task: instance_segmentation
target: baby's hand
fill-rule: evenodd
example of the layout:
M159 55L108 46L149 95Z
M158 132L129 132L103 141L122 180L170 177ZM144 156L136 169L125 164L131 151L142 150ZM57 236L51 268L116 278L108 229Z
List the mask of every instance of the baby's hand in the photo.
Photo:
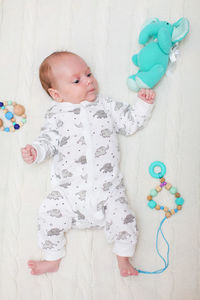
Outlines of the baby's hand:
M156 94L152 89L143 89L145 88L141 89L140 90L138 93L138 97L144 101L150 104L153 104L154 102L154 101Z
M22 148L21 147L21 152L23 159L26 163L30 164L34 162L37 156L37 152L35 148L34 147L30 145L26 145L26 147Z

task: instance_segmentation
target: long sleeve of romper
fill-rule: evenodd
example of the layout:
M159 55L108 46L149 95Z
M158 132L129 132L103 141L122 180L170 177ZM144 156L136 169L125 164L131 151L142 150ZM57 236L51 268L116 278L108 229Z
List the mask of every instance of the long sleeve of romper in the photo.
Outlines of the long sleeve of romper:
M33 162L37 164L40 163L56 154L59 142L59 133L56 129L56 120L51 118L51 119L46 118L46 121L44 125L41 129L41 131L39 135L36 140L32 143L32 146L36 149L37 153L37 156L35 162Z
M149 104L142 100L138 98L136 101L135 105L131 105L127 103L123 102L114 101L113 99L109 97L105 99L106 106L111 113L113 121L114 121L114 126L117 134L118 133L124 135L130 135L134 134L137 130L141 129L145 126L151 115L152 109L153 111L154 104Z

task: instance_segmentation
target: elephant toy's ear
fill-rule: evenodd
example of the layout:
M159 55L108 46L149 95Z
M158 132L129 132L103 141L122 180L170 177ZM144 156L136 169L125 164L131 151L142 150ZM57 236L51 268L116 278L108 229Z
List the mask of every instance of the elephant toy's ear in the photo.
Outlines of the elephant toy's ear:
M172 25L173 27L172 39L172 43L175 44L175 43L180 41L185 38L186 34L187 35L189 31L189 23L188 19L184 18L182 18L177 21L177 22Z
M147 19L143 25L141 29L141 31L148 25L152 23L160 22L159 21L159 19L157 18L149 18L151 19Z

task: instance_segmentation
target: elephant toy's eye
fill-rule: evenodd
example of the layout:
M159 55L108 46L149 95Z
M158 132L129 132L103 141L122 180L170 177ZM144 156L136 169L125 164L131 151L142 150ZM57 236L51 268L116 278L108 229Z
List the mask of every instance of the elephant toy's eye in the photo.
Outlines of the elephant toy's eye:
M168 24L170 23L166 22L167 25L170 25Z

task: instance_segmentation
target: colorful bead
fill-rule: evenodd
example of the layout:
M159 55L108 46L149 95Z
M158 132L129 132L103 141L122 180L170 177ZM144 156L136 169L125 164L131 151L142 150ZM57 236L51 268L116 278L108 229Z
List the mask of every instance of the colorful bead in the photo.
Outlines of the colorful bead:
M152 189L150 193L151 196L153 197L157 195L159 193L154 189Z
M17 131L20 127L19 124L15 124L14 127Z
M8 101L8 105L12 105L12 101Z
M151 209L155 208L157 204L154 200L150 200L148 203L148 205Z
M4 130L4 131L9 132L10 130L7 126Z
M155 208L156 210L160 210L160 205L157 204Z
M5 117L9 120L11 120L13 118L13 114L11 112L7 112L5 115Z
M179 204L177 207L178 210L181 210L182 208L181 204L180 206Z
M165 187L168 191L172 186L170 183L167 183Z
M17 103L14 107L14 113L18 116L20 116L24 114L25 110L23 106L18 104Z
M159 192L163 189L159 186L158 186L155 188L157 192Z
M163 210L164 210L164 206L160 206L160 209Z
M167 218L171 217L171 213L169 211L165 213L165 215Z
M165 182L161 183L160 186L161 188L165 186L167 183Z
M4 126L3 125L3 122L0 118L0 127Z
M26 123L26 119L22 118L21 122L22 121L24 123Z
M176 214L178 211L178 209L176 208L174 210Z
M175 197L179 198L181 196L180 193L176 192L175 195Z
M175 214L175 210L173 209L171 209L171 214L174 215Z
M169 208L165 206L164 209L165 213L166 212L170 209Z
M182 198L176 198L175 202L176 202L177 205L183 205L184 201L184 199Z
M170 187L172 188L169 190L171 194L175 194L177 191L178 190L174 187Z
M11 132L14 132L15 130L13 126L11 126L10 129Z
M147 198L147 200L152 200L152 196L148 195Z
M162 177L160 180L161 184L163 182L165 182L165 178Z
M4 102L0 102L0 107L3 107L4 104L2 103Z

